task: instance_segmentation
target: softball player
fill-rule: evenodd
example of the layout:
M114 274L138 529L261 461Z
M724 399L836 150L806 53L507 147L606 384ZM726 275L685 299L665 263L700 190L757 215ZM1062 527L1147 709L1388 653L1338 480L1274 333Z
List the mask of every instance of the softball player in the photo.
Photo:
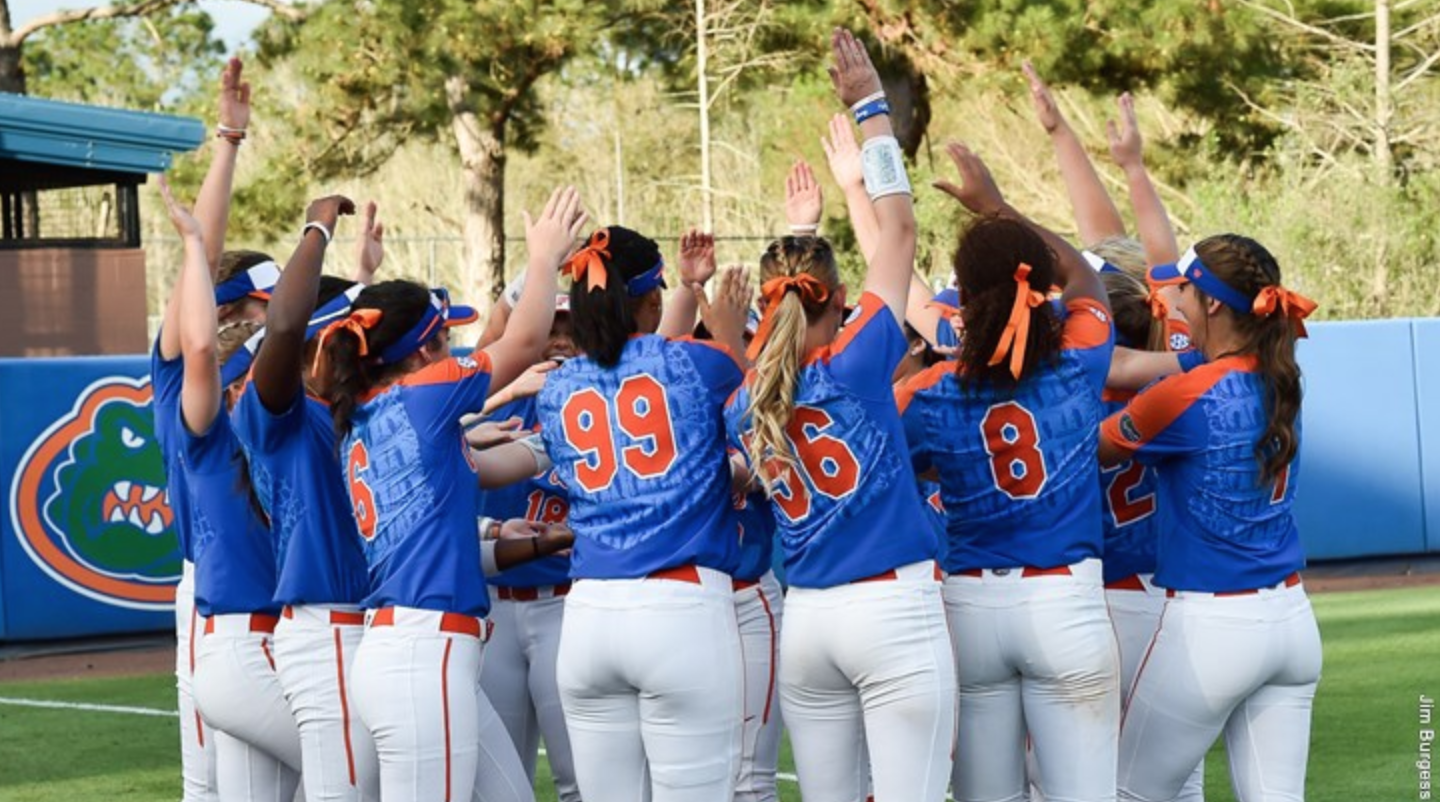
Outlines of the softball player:
M1105 290L1095 272L1062 240L1031 225L1005 204L983 164L961 144L948 148L964 183L939 185L981 216L963 235L954 258L965 330L957 362L938 364L910 381L900 402L917 470L937 469L948 517L949 544L945 593L960 687L960 734L953 779L954 796L963 802L1024 798L1026 731L1033 741L1041 788L1049 799L1098 800L1113 798L1120 703L1116 646L1103 596L1097 434L1113 339ZM1047 301L1045 293L1055 282L1064 285L1063 312Z
M188 493L180 457L181 447L179 407L183 372L178 331L180 279L166 306L163 323L152 351L151 376L154 398L155 431L167 474L167 500L175 516L174 525L183 556L182 578L176 589L176 673L181 742L183 801L215 800L215 745L194 705L192 688L199 619L194 607L194 558L188 516ZM230 185L240 144L249 118L250 85L243 81L241 61L232 58L222 73L217 109L220 132L213 146L210 164L193 212L206 245L205 260L210 269L220 265L227 276L270 260L262 255L222 254L230 197ZM219 317L229 321L264 316L264 301L272 281L255 286L233 298L220 301ZM228 294L238 281L223 289ZM212 271L207 284L216 279Z
M248 456L251 480L275 531L280 567L275 596L284 613L275 635L275 654L280 680L302 739L306 796L311 801L377 799L379 788L375 748L364 728L354 719L350 667L362 634L363 616L359 608L367 587L364 558L342 479L329 412L324 402L307 392L302 376L310 365L304 358L318 295L322 305L340 295L350 282L319 276L325 252L339 216L355 212L351 201L334 195L311 203L302 239L274 290L264 339L254 357L252 376L234 410L234 429Z
M271 599L275 582L274 543L262 517L249 495L234 492L243 482L244 469L226 411L228 393L221 387L217 360L216 307L200 224L174 200L162 179L161 189L172 221L183 238L186 256L179 291L178 333L184 364L178 435L196 573L195 607L204 622L197 653L193 692L197 707L206 721L216 728L217 795L224 799L247 799L289 802L299 782L300 755L298 734L280 690L269 648L277 611ZM244 340L231 338L232 348Z
M663 261L657 244L633 231L615 226L598 230L568 264L572 326L580 355L549 375L537 403L546 448L570 496L570 523L576 535L560 648L558 679L581 795L589 802L638 799L649 792L657 802L732 799L738 756L742 710L740 656L731 575L738 561L737 523L732 510L722 415L723 402L743 378L735 353L741 347L748 296L742 273L732 270L703 318L718 344L652 335L662 320Z
M916 246L910 190L878 77L861 43L839 29L831 40L836 62L830 73L839 96L855 113L865 137L863 182L873 205L878 246L869 253L865 289L853 318L841 328L846 296L828 243L816 237L786 237L772 244L761 259L763 320L751 348L757 366L728 407L726 422L768 493L785 553L788 621L781 634L779 677L781 706L790 732L802 792L808 800L863 800L871 771L876 800L940 800L944 795L954 731L955 686L935 560L937 543L915 490L915 478L901 449L903 435L888 381L907 348L901 327Z
M492 702L518 752L532 784L541 737L545 743L547 758L560 801L575 802L580 799L556 676L565 595L571 590L569 556L555 555L490 576L490 619L496 627L485 647L480 688ZM566 524L570 499L555 470L548 470L526 481L482 493L479 509L482 516L498 521L519 517L542 524ZM555 313L543 360L564 360L576 355L570 327L568 295L557 295ZM533 393L501 406L490 413L492 420L520 419L520 427L528 431L539 426Z
M459 417L481 411L491 384L506 385L540 356L553 316L556 268L584 218L574 190L556 191L536 223L525 216L530 257L526 287L504 335L486 349L461 359L448 357L447 318L472 315L471 309L450 307L447 294L404 281L382 282L357 296L351 314L321 335L325 381L352 505L369 568L371 589L363 604L372 611L354 665L354 707L377 744L383 799L534 799L523 768L493 709L479 689L480 647L490 628L483 618L489 607L475 525L479 486ZM514 480L537 473L537 456L518 443ZM554 543L535 538L530 544L538 556Z
M1128 459L1157 468L1161 497L1186 500L1161 506L1155 582L1166 589L1167 604L1131 689L1120 745L1119 792L1122 800L1173 799L1218 735L1225 734L1238 799L1303 799L1311 708L1322 664L1318 629L1298 574L1305 560L1292 513L1299 442L1300 372L1294 358L1294 342L1314 304L1281 286L1280 270L1273 256L1253 239L1224 234L1199 242L1176 264L1153 268L1153 282L1179 286L1179 307L1189 321L1195 343L1212 361L1183 375L1169 377L1142 392L1103 423L1100 457L1108 465Z

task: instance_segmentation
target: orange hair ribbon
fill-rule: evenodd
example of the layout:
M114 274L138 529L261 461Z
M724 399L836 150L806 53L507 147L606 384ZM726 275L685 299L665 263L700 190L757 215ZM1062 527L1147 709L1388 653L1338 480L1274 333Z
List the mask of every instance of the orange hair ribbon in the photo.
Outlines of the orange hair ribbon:
M1044 294L1031 288L1028 281L1031 266L1022 262L1015 271L1016 295L1009 319L988 365L993 366L1003 362L1007 351L1010 355L1010 372L1017 381L1022 372L1030 325L1031 310L1047 302Z
M603 228L595 231L586 246L572 255L565 265L564 271L576 282L588 276L587 290L607 287L608 273L603 260L610 258L608 229Z
M809 273L802 273L791 276L781 276L765 281L761 288L761 297L765 311L756 333L747 351L747 355L752 361L758 358L773 328L776 310L786 294L791 291L798 293L803 304L812 306L824 303L830 299L830 288L823 282Z
M367 331L380 323L383 314L380 309L368 308L353 311L348 315L328 325L318 334L316 352L312 367L312 376L318 375L322 358L325 353L325 346L330 336L343 329L354 334L359 343L359 356L365 356L369 354Z
M1278 310L1282 315L1292 320L1296 330L1297 337L1306 337L1307 333L1303 320L1317 308L1317 303L1301 295L1277 285L1263 287L1253 302L1252 311L1258 316L1269 317Z
M1149 287L1147 299L1150 308L1151 314L1154 319L1163 321L1169 318L1170 312L1170 308L1169 304L1161 294L1159 285Z

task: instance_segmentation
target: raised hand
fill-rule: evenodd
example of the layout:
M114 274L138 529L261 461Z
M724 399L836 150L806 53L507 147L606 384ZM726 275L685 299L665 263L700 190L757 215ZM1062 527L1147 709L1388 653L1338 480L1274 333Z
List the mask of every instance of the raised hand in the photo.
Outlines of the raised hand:
M531 256L557 268L571 251L573 245L589 217L583 210L578 192L573 186L555 189L542 211L533 220L528 212L523 212L527 248Z
M850 119L846 114L834 114L830 120L828 138L822 136L821 143L833 178L842 189L863 188L863 167L860 148L856 140Z
M1027 60L1022 63L1022 70L1027 80L1038 120L1047 133L1052 133L1061 126L1067 124L1054 99L1049 88L1039 76L1031 62Z
M961 181L959 185L943 180L937 180L931 185L952 196L973 213L982 215L999 213L1006 203L987 167L981 159L962 143L952 141L946 145L946 151L957 168Z
M793 229L807 229L813 233L817 229L823 210L823 196L821 188L810 165L802 159L796 161L787 175L785 188L786 192L785 209L787 224Z
M1143 143L1135 115L1133 98L1128 92L1121 95L1117 101L1120 111L1121 122L1119 126L1112 120L1107 120L1106 129L1111 155L1117 165L1124 169L1143 166Z
M850 107L859 101L882 90L880 79L864 45L847 30L836 28L832 35L832 55L835 64L827 69L838 97L846 107Z
M545 360L534 365L527 369L514 381L505 390L508 400L513 401L523 398L536 396L543 388L547 380L547 374L558 367L560 363L553 360Z
M683 286L704 285L715 273L717 268L714 253L714 235L692 228L680 237L678 269Z
M203 238L201 227L190 211L176 200L165 176L161 175L158 181L159 189L167 210L169 217L177 232L183 238L193 238L198 240Z
M721 279L712 299L702 288L693 287L700 309L701 319L716 341L731 347L737 354L743 352L743 342L746 321L752 298L752 289L749 282L748 269L742 265L728 266L722 273Z
M251 88L249 83L243 80L243 64L239 58L230 58L223 71L221 78L221 89L218 105L218 121L221 126L242 131L248 126L251 109L250 104Z
M340 215L353 215L356 210L355 203L345 196L337 195L331 195L312 201L306 209L306 224L313 222L322 224L326 231L333 234Z
M366 284L371 283L384 258L383 236L384 232L383 223L376 221L377 204L372 201L367 203L361 218L361 231L357 239L356 253L358 266L356 280Z

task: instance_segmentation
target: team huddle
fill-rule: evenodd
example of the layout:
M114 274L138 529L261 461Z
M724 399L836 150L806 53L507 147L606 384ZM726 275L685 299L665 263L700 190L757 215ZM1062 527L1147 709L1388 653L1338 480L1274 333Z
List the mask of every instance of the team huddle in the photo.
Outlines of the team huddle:
M953 288L936 294L917 275L913 195L880 80L862 43L836 30L830 76L842 105L821 142L866 264L862 286L847 288L820 227L821 187L809 166L797 161L785 185L788 234L760 256L758 294L745 267L716 268L712 234L690 231L671 272L656 241L620 225L590 230L577 191L560 187L525 225L527 266L497 304L472 354L452 356L449 330L479 317L442 288L374 277L385 255L374 203L363 210L354 280L321 275L338 219L358 210L342 196L312 202L298 245L283 267L262 253L223 250L233 173L251 109L238 60L223 75L217 142L192 213L161 189L186 253L152 356L156 424L187 567L177 597L177 669L186 800L338 800L531 802L540 742L563 802L774 800L783 721L806 802L939 802L1203 800L1203 756L1223 733L1237 797L1245 802L1303 800L1312 701L1320 674L1320 636L1298 573L1305 563L1294 519L1301 377L1293 352L1314 304L1283 287L1277 260L1254 239L1228 234L1203 238L1183 254L1141 158L1141 139L1128 95L1108 144L1127 181L1139 237L1130 239L1083 146L1032 69L1026 69L1039 120L1053 141L1085 251L1012 208L977 155L957 142L946 149L960 180L935 184L973 214L953 253Z

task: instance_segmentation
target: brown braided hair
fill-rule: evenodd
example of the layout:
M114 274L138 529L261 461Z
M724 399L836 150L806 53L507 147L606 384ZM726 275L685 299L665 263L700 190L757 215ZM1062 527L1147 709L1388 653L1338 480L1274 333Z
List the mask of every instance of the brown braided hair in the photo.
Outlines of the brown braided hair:
M1255 455L1261 466L1261 484L1272 483L1283 469L1292 461L1299 447L1295 426L1302 400L1301 372L1295 357L1296 331L1292 320L1282 315L1268 316L1241 314L1221 305L1232 318L1236 331L1243 343L1236 353L1256 356L1259 371L1266 388L1267 426L1255 446ZM1281 275L1278 263L1272 254L1255 240L1235 234L1223 234L1210 237L1196 244L1195 251L1207 268L1226 284L1246 296L1255 296L1263 287L1281 285ZM1209 298L1195 286L1204 305Z

